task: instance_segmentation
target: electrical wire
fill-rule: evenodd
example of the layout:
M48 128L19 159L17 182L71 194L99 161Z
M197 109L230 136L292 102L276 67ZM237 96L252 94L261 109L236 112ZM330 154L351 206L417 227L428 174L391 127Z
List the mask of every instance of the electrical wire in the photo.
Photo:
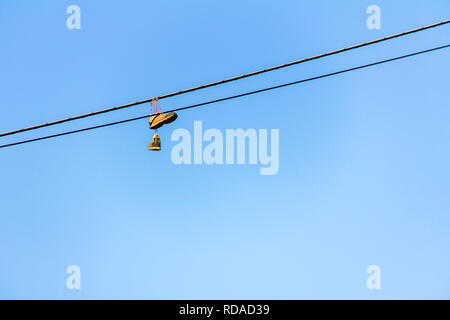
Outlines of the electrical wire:
M450 20L446 20L441 22L415 29L400 33L370 41L333 51L311 57L298 60L288 63L253 72L215 82L167 94L156 97L159 100L199 90L230 82L249 77L299 64L344 52L382 42L392 39L415 33L440 26L450 23ZM0 133L0 137L11 135L63 123L97 115L130 107L150 102L156 98L152 98L110 108L96 111L89 113L71 117L55 121L24 128L4 133Z
M300 80L279 85L257 90L223 98L174 109L165 112L174 112L198 107L229 100L264 92L310 81L324 78L353 71L370 67L402 59L443 49L450 47L450 44L433 48L426 50L416 52L409 54L372 63L338 71L317 76ZM56 134L17 142L3 145L0 145L0 148L4 148L18 145L62 136L101 128L115 125L138 120L146 118L150 116L160 114L160 112L123 120L85 128Z

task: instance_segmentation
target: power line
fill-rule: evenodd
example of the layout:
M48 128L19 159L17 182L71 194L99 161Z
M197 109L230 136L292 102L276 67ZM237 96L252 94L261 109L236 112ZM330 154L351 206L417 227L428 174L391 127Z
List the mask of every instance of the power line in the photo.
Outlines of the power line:
M172 112L184 110L233 99L268 91L293 85L307 82L336 75L345 73L378 65L402 59L439 50L450 47L450 44L433 48L397 57L379 61L372 63L360 66L342 70L296 81L279 85L257 90L223 98L214 100L192 105L169 110L166 112ZM76 133L115 125L138 120L146 118L152 115L160 114L159 113L155 113L124 120L108 123L101 125L80 129L42 137L17 142L3 145L0 145L0 148L3 148L43 140Z
M159 100L211 87L245 78L280 69L329 56L348 51L370 45L422 31L444 25L450 23L450 20L446 20L441 22L415 29L400 33L370 41L322 54L311 57L298 60L288 63L253 72L211 83L163 95L157 97ZM23 132L50 126L84 118L97 115L130 107L150 102L155 98L151 98L131 103L80 115L42 124L37 125L0 134L0 137L11 135Z

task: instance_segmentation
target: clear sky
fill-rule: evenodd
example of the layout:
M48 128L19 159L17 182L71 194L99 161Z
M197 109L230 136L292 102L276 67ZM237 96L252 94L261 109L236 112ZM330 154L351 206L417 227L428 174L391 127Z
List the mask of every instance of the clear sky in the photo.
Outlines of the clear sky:
M146 120L0 150L0 298L9 299L228 299L409 299L450 298L450 114L449 91L450 53L448 49L376 67L179 113L178 121L159 130L164 150L158 153L146 150L152 136ZM449 19L449 0L247 1L35 1L13 0L0 2L0 128L1 132L140 100L245 73ZM261 176L258 165L175 165L171 159L171 132L180 127L193 132L194 120L202 120L204 129L280 129L280 166L277 175ZM160 101L165 110L368 63L450 43L449 25L439 28L245 80ZM148 104L0 140L1 144L150 113ZM68 30L66 8L74 3L81 8L81 30ZM368 30L366 8L373 3L381 8L381 30ZM381 290L368 290L366 268L372 264L381 267ZM81 290L69 290L66 286L68 265L81 267Z

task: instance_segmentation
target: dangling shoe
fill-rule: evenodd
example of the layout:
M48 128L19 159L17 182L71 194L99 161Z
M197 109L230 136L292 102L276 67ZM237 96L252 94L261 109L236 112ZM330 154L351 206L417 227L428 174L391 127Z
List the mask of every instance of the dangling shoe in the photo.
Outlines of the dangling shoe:
M148 150L158 151L161 150L161 144L159 135L156 132L155 134L152 138L151 144L149 146Z
M174 112L170 112L168 113L158 113L160 114L150 116L149 120L150 128L153 129L157 129L164 125L172 122L176 120L178 115Z

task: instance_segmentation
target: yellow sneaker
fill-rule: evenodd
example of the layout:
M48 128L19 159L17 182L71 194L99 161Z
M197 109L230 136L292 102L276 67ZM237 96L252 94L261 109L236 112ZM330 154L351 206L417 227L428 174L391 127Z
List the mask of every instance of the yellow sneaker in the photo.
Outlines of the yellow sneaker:
M158 151L161 150L161 144L159 135L156 132L155 134L152 138L151 144L149 146L148 150Z
M149 120L150 128L153 129L157 129L164 125L172 122L176 120L178 115L174 112L170 112L168 113L158 113L160 114L150 116Z

